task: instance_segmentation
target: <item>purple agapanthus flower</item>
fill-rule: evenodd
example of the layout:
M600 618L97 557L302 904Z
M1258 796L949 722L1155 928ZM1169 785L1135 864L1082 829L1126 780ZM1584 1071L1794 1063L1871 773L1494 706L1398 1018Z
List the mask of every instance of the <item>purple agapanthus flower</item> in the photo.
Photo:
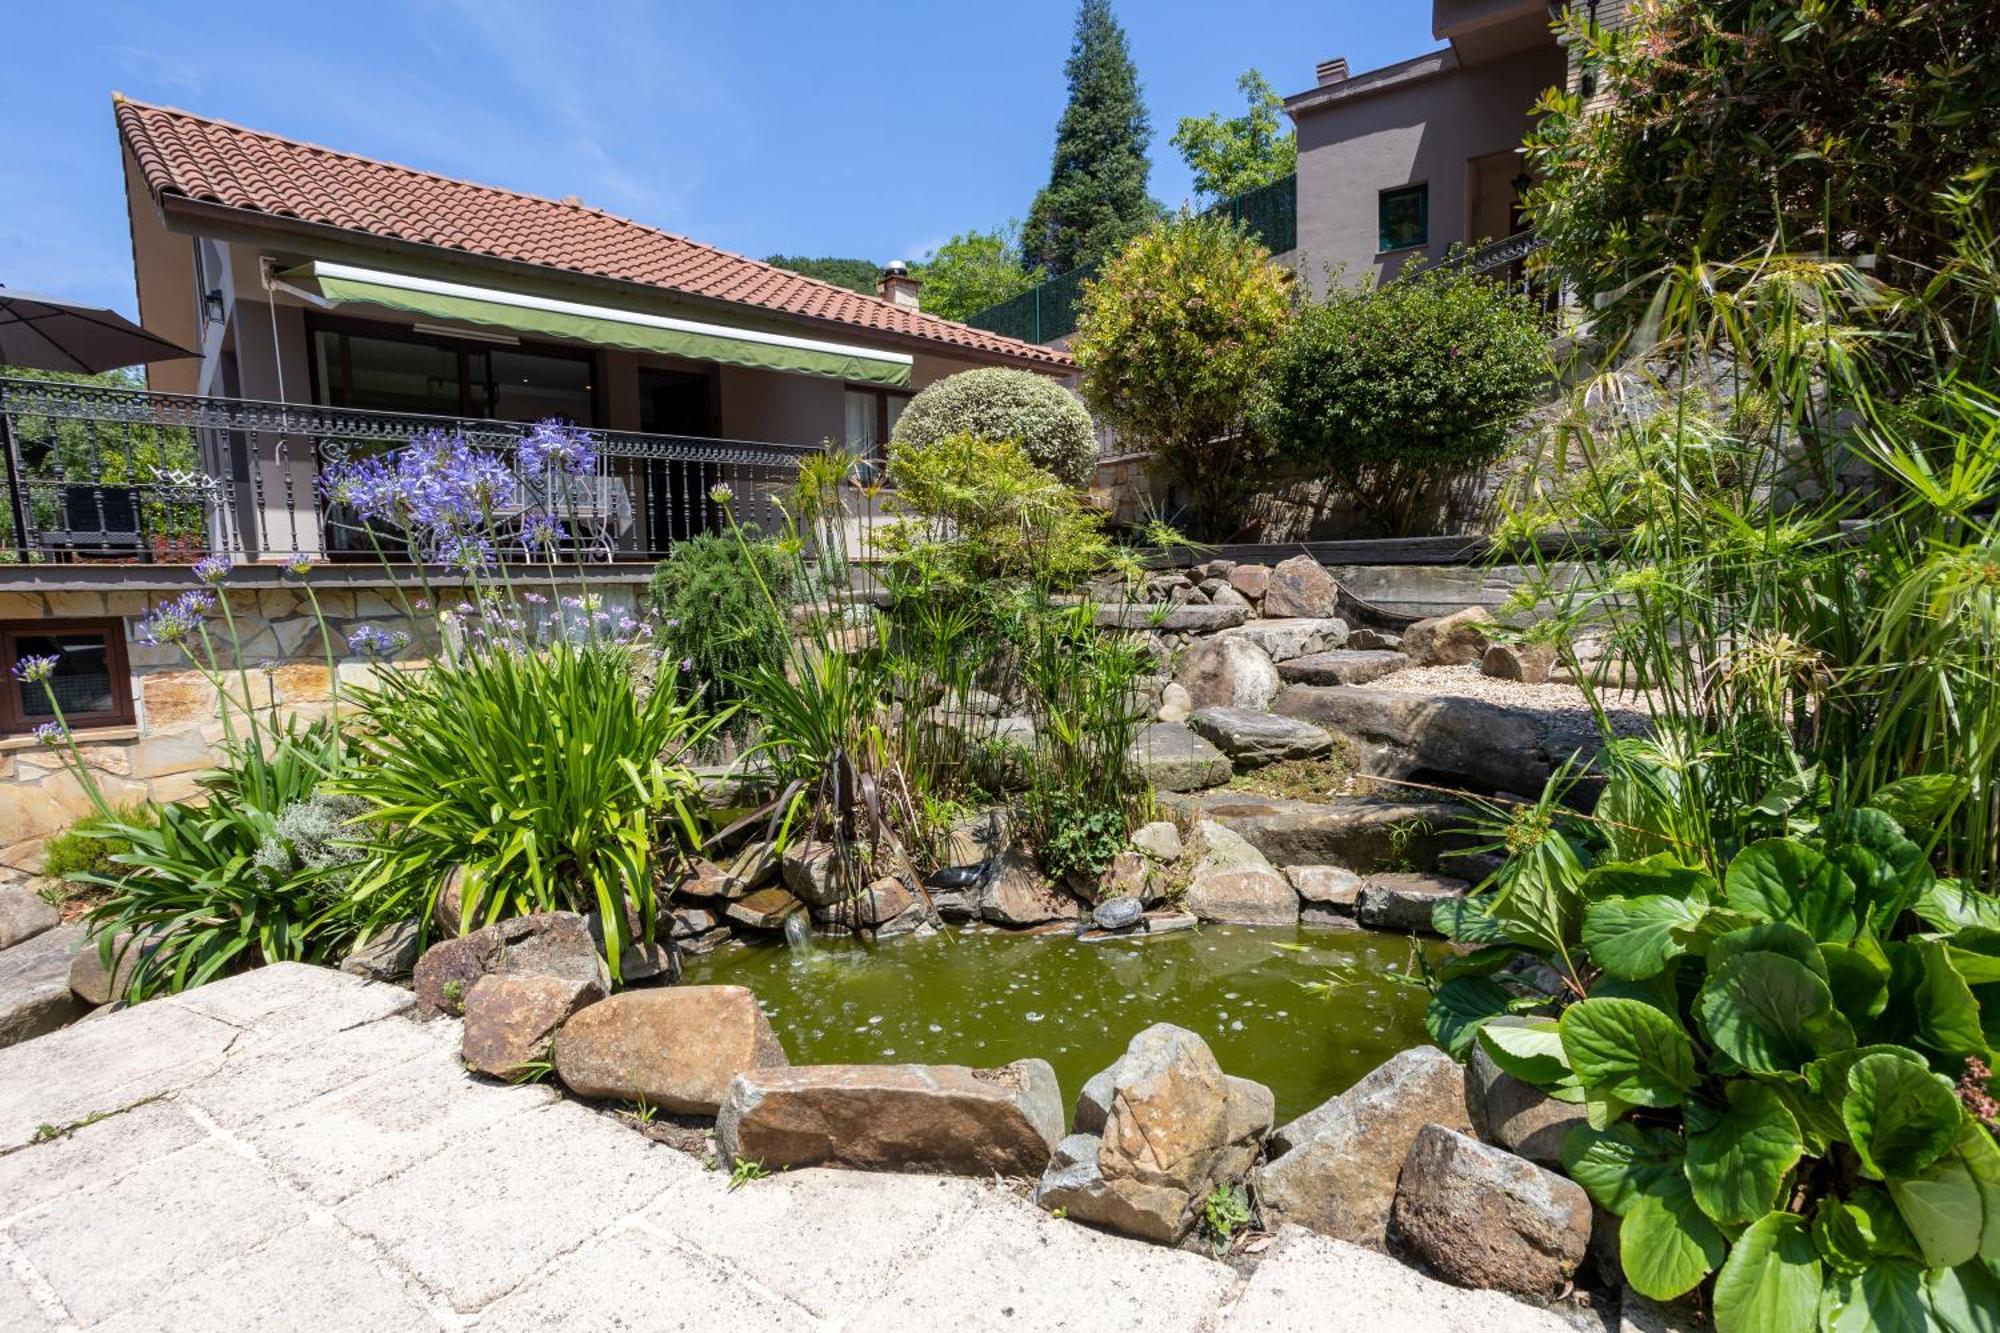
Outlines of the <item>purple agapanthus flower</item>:
M387 656L397 651L408 642L408 635L398 632L392 633L375 626L363 625L351 632L347 641L350 652L378 656Z
M227 555L214 554L197 561L192 568L192 573L199 582L212 586L221 584L233 570L233 561Z
M444 536L438 541L432 553L434 562L467 573L472 573L488 569L493 565L495 558L494 544L484 535L474 532L455 532Z
M52 747L65 743L69 736L68 729L59 721L48 721L40 724L34 729L33 735L40 744Z
M184 642L200 628L206 615L215 605L214 595L206 589L191 589L158 607L139 622L136 632L142 642L156 646L170 646Z
M523 475L534 476L553 471L582 476L595 470L597 462L597 443L594 436L557 418L547 418L534 424L517 446L516 463Z
M489 513L514 501L517 485L513 472L500 459L474 448L458 433L433 430L414 436L408 445L385 456L370 457L330 469L321 480L328 501L349 506L364 520L390 522L438 543L446 534L482 524Z
M531 554L543 550L553 552L557 546L567 535L561 523L551 515L540 513L531 513L523 518L520 530L520 540L524 549Z
M17 681L26 684L42 683L52 676L58 661L58 655L23 656L15 662L12 668L12 674Z

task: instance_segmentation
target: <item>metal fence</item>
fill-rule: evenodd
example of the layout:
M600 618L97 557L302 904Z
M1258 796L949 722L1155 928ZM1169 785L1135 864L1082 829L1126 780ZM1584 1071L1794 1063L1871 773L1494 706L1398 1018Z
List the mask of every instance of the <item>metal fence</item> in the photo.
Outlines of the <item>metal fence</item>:
M1094 263L1051 279L1022 294L967 317L966 324L1032 343L1045 344L1067 336L1076 330L1084 283L1096 274ZM1289 175L1280 180L1228 199L1207 210L1203 216L1221 216L1241 224L1275 255L1291 251L1297 246L1297 176Z
M331 468L436 430L457 434L473 447L511 463L527 424L167 394L75 383L0 378L0 446L4 447L6 506L0 517L0 559L25 562L94 561L177 563L219 553L246 560L375 558L379 549L398 556L406 549L399 532L357 518L329 499L321 482ZM599 561L660 559L676 542L723 526L724 515L774 531L780 518L777 501L814 447L594 430L598 459L594 476L564 479L554 493L549 479L517 475L521 500L494 513L491 538L502 559L530 557L518 509L538 501L565 525L559 553Z

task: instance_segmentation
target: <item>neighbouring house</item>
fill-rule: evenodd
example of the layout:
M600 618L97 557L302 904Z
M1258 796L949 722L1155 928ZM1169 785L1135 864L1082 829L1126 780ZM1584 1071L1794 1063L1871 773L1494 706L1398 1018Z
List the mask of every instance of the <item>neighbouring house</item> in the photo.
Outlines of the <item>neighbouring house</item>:
M10 462L0 589L0 673L20 657L60 651L59 686L86 753L115 802L187 796L219 735L216 698L174 651L137 641L135 619L191 586L190 561L218 553L238 561L231 600L253 659L252 690L304 716L327 707L322 645L287 562L314 560L314 586L337 631L399 619L364 529L331 509L316 483L327 466L441 428L504 449L533 421L556 416L598 433L599 469L569 500L571 550L608 602L632 605L659 556L724 519L711 488L727 484L734 517L767 525L801 458L833 440L865 451L881 444L911 393L958 370L997 364L1063 377L1073 369L1067 354L922 313L906 273L885 272L880 296L858 294L588 207L445 177L114 96L142 324L201 356L152 366L144 390L0 377L0 421ZM87 810L80 787L28 733L48 716L40 694L0 674L0 868L32 865L41 839Z

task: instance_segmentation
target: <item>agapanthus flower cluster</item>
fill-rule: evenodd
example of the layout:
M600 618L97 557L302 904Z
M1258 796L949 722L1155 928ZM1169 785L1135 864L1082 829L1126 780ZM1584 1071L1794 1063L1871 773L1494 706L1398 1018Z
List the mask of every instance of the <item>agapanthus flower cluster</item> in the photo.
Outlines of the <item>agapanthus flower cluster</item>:
M233 560L226 555L214 554L197 561L192 568L193 575L200 582L211 586L220 585L234 569Z
M206 589L190 589L157 608L138 623L136 634L142 642L156 646L172 646L184 643L200 629L208 612L215 607L215 596Z
M532 554L542 551L553 552L567 535L563 526L554 516L544 513L532 513L525 516L520 525L519 541L527 553Z
M495 549L491 540L481 533L452 531L441 534L424 554L430 562L468 573L483 571L491 567L495 559Z
M53 674L59 658L55 655L28 656L17 659L12 668L12 674L17 681L26 684L34 684L47 681Z
M40 724L34 729L33 736L42 745L52 747L64 744L69 738L68 730L61 722L52 720Z
M548 418L535 423L517 446L516 463L523 475L536 476L551 472L584 475L594 471L598 460L597 443L594 436L557 418Z
M420 546L435 549L449 535L483 525L490 513L514 502L518 482L504 462L471 446L460 434L434 430L414 436L408 445L383 456L370 457L327 470L320 483L329 502L350 506L363 520L390 522L410 532Z
M314 562L309 558L302 556L294 559L284 567L285 573L290 576L302 580L307 578L312 572L314 568Z
M388 656L400 650L409 642L409 636L401 632L390 632L375 626L365 625L358 627L349 634L347 642L350 652L375 656Z

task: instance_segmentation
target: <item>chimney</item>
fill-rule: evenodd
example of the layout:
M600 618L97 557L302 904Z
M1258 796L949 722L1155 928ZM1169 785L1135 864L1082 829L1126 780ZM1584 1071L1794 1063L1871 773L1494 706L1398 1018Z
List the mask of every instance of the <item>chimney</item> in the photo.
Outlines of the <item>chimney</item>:
M901 308L916 310L920 308L919 294L921 282L911 277L904 261L892 261L883 270L878 280L877 289L878 296Z
M1343 82L1349 77L1348 61L1343 55L1320 62L1316 67L1317 82L1319 86L1326 86Z

